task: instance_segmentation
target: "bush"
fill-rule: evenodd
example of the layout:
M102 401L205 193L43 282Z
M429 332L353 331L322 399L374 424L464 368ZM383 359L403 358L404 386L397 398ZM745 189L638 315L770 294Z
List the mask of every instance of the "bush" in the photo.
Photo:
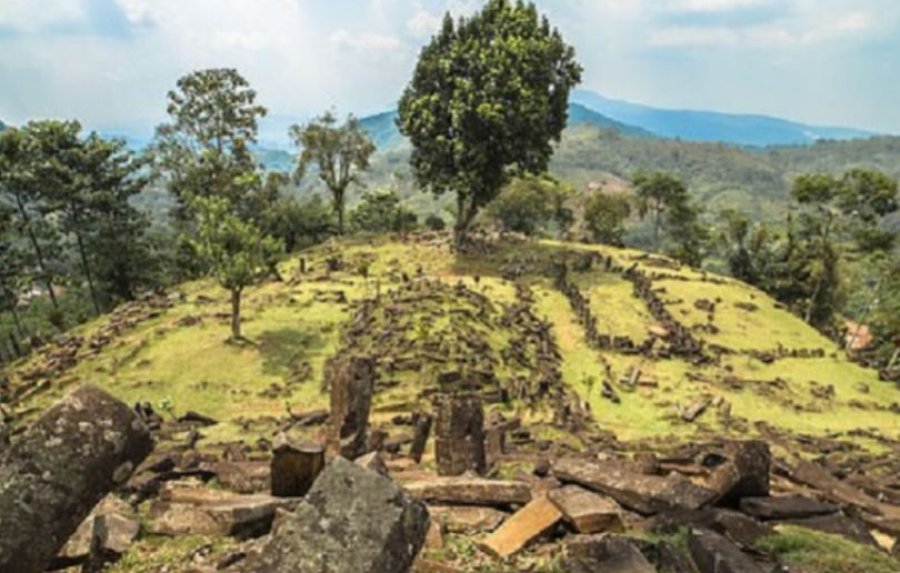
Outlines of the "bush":
M415 213L400 204L400 199L393 190L371 192L364 194L360 203L350 214L350 220L351 226L355 231L377 233L394 232L405 233L415 229L417 222L417 217Z
M435 231L442 231L446 229L446 224L445 220L441 217L435 214L431 214L425 219L424 223L426 227L430 230Z
M487 213L504 231L535 235L540 231L564 233L572 223L572 213L564 204L571 193L570 189L551 178L546 176L527 176L515 179L501 191L497 198L489 205Z
M623 246L623 238L625 231L623 224L631 214L631 206L629 200L624 195L599 192L590 197L585 208L584 219L586 229L590 234L591 239L596 242L616 246Z

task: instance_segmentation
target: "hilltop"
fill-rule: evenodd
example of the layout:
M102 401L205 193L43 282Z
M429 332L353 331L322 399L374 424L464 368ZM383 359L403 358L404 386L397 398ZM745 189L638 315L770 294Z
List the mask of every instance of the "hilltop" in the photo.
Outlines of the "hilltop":
M419 234L400 240L376 237L331 242L302 252L280 266L281 281L270 281L245 293L245 343L228 344L227 293L205 279L181 285L167 294L149 295L75 330L9 370L4 394L14 433L67 391L89 381L163 422L157 436L157 451L143 468L176 468L139 471L129 487L141 501L163 480L207 478L227 489L258 492L258 468L266 468L272 441L282 431L295 440L322 440L330 399L325 383L330 362L344 355L374 357L376 380L369 431L380 439L396 480L425 479L436 466L431 444L417 470L403 454L410 445L409 418L431 410L433 396L448 384L466 383L486 401L485 418L514 428L502 458L495 458L492 476L524 478L539 458L577 455L658 456L679 472L705 472L691 460L724 439L762 437L771 444L779 468L809 457L848 471L868 466L890 472L900 448L898 388L848 360L838 347L761 292L738 281L688 269L668 259L631 250L551 241L481 240L467 254L453 254L444 234ZM145 535L112 571L178 571L200 551L213 562L241 550L230 537ZM489 570L471 535L454 534L437 558L453 561L462 571ZM547 572L556 560L526 551L512 566ZM137 509L150 532L169 531L154 506ZM864 567L862 548L826 545L838 564L849 555ZM834 542L799 530L794 541L807 549ZM182 489L190 484L176 481L162 486L166 496L214 495ZM877 552L865 558L885 572L890 567Z
M375 402L386 406L427 386L440 368L466 370L466 354L443 345L453 340L458 348L467 332L476 337L492 381L511 397L502 405L507 412L526 411L532 404L515 399L515 379L537 375L533 360L511 365L507 354L527 333L510 316L523 301L534 320L545 323L560 353L561 381L568 396L591 413L598 427L624 441L759 433L758 422L785 433L836 438L865 428L876 439L896 439L897 389L878 380L877 373L851 363L835 345L761 292L738 281L688 269L659 256L601 246L551 242L511 242L489 247L478 256L451 256L443 240L397 242L377 239L319 246L282 265L283 282L270 282L247 293L247 345L226 345L226 293L205 280L184 284L167 297L123 306L109 316L75 329L59 347L52 345L9 373L14 408L26 413L60 396L69 386L82 382L96 383L129 402L170 400L176 412L200 411L221 421L211 440L239 436L243 420L287 417L286 405L294 411L315 410L328 402L321 385L325 362L341 351L345 332L364 301L373 300L378 314L395 307L396 320L412 344L382 345L377 335L394 319L387 312L356 348L377 354L387 386ZM685 422L679 412L699 401L717 405L695 422ZM418 285L436 297L427 303L395 303ZM459 363L452 367L421 363L435 348ZM591 345L580 304L588 305L595 318L596 337ZM572 269L562 287L552 279L554 266L564 261ZM328 271L328 260L340 260L340 270ZM603 396L606 386L613 388L617 402ZM306 259L307 273L298 273L299 258ZM730 410L729 422L724 424L720 411ZM677 333L691 342L673 341ZM272 429L260 425L260 436ZM396 367L415 362L415 368Z

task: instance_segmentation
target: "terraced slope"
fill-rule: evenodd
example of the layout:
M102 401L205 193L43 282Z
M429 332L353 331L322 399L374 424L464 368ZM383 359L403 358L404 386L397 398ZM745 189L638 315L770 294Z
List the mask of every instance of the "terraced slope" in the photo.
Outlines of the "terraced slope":
M402 243L381 239L325 245L282 264L283 282L270 282L246 293L245 344L227 344L227 293L205 280L184 285L178 291L120 308L116 313L74 331L66 342L52 346L8 373L7 406L15 424L25 420L72 385L95 382L128 402L148 402L178 415L194 410L222 422L204 431L206 443L272 436L291 415L328 407L322 376L328 360L342 352L364 352L376 357L380 379L375 400L376 418L386 419L421 407L443 383L467 382L481 387L497 413L520 416L536 425L538 437L579 445L589 433L624 442L760 434L786 446L813 451L824 442L842 441L880 453L900 439L897 387L878 380L876 373L851 363L837 347L762 293L739 282L681 268L667 260L632 251L564 243L488 242L466 255L454 256L442 236L418 236Z

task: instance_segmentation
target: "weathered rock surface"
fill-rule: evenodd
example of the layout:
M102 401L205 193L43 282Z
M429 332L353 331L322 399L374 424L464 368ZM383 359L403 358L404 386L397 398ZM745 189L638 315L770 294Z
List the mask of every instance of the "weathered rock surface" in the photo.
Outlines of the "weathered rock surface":
M273 449L273 456L271 460L271 494L278 497L300 497L306 494L325 465L325 448L315 443L292 444L281 436Z
M376 378L375 363L371 357L351 356L335 361L326 370L327 382L331 390L330 417L333 439L341 454L349 459L353 459L365 453L368 422Z
M566 544L565 570L571 573L656 573L656 569L643 555L637 547L626 538L610 535L591 535L589 536L576 536Z
M833 504L819 501L802 495L787 495L772 497L758 497L743 498L740 503L740 509L745 513L764 520L775 520L796 519L839 512L839 507Z
M358 458L354 461L357 465L386 477L389 477L390 472L385 462L378 451L372 452Z
M692 557L700 573L765 573L765 570L750 557L744 553L733 543L724 537L711 531L695 529L691 531L688 540L688 546Z
M735 441L727 443L726 454L728 460L725 464L717 468L710 480L709 487L719 494L718 504L734 504L744 497L761 497L769 495L770 480L771 453L767 443L759 440L751 441Z
M605 532L618 532L623 530L624 526L620 515L621 509L615 501L584 489L578 486L570 485L549 492L549 498L562 513L566 521L572 525L578 533L589 534Z
M490 535L481 543L481 547L494 556L501 558L506 558L520 551L530 542L552 527L562 519L562 512L544 495L533 500L503 523L500 528Z
M404 488L414 497L432 502L455 504L464 504L494 506L523 505L532 500L531 490L528 484L516 481L496 480L490 480L481 478L460 476L461 477L441 477L402 484Z
M191 495L186 491L171 494L170 501L156 501L150 509L150 528L153 533L165 535L209 535L232 536L243 538L258 537L269 532L277 510L293 508L299 501L295 499L279 498L266 495L240 495L201 489Z
M95 387L83 386L62 399L44 413L45 414L0 456L0 570L27 573L43 571L97 503L114 487L124 484L153 447L149 432L131 408Z
M682 476L672 475L664 477L639 474L627 468L624 464L608 461L601 464L563 457L553 464L553 472L561 481L574 483L611 497L623 506L644 514L652 514L671 509L682 509L695 510L711 502L716 496L715 492L696 485Z
M448 394L439 397L436 403L437 414L436 419L435 453L439 476L458 476L470 470L480 474L484 473L486 467L484 425L484 411L481 398L475 395L459 394Z
M470 506L429 506L429 512L433 520L442 524L448 533L458 533L489 532L494 530L507 518L507 514L492 507Z
M429 523L428 513L424 504L413 499L387 478L366 470L351 462L338 458L327 466L295 513L287 517L260 553L251 557L243 568L246 573L404 573L409 570L425 539Z

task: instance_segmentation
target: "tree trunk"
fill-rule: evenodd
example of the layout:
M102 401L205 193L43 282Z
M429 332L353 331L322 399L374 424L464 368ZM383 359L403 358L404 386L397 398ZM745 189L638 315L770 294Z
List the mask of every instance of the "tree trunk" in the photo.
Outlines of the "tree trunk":
M661 208L658 203L655 210L654 231L654 250L659 253L659 237L661 221Z
M31 244L34 249L40 271L46 286L53 306L55 310L59 310L59 305L53 287L51 279L46 267L42 250L32 228L30 218L20 197L16 193L16 198L17 206Z
M28 338L25 332L18 313L14 304L11 310L11 314L13 318L13 321L20 338Z
M96 315L101 315L101 310L94 284L82 237L80 233L76 233L76 237L79 253L86 279L88 283L89 291Z
M344 235L344 189L333 189L334 207L338 221L338 235Z
M231 305L232 309L231 316L231 323L232 341L238 341L242 339L241 328L241 298L242 292L240 288L231 290Z

